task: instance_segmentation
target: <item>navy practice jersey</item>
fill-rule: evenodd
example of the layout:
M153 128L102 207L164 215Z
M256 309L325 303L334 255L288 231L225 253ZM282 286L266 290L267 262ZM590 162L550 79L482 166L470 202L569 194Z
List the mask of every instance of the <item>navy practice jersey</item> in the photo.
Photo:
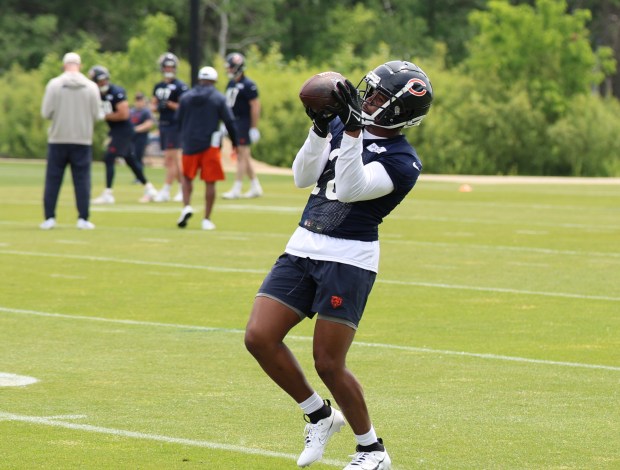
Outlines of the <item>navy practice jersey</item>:
M337 238L365 241L378 241L378 226L383 220L404 198L414 186L422 169L422 165L414 149L402 134L388 139L364 139L363 143L362 160L364 165L376 161L382 164L393 182L394 190L390 193L376 199L347 203L337 201L337 189L335 185L335 165L344 130L343 126L339 119L335 119L329 127L333 137L330 143L330 157L311 194L304 209L299 225L307 230Z
M109 84L109 88L106 93L101 96L103 109L105 114L111 113L117 111L117 104L123 101L127 101L126 93L124 88L114 84ZM110 129L110 133L117 132L115 131L124 132L134 128L129 119L121 121L107 121Z
M178 103L182 94L189 90L189 88L185 83L178 79L175 79L169 83L165 81L163 81L154 86L153 95L158 99L159 124L166 126L176 124L175 114L175 110L163 106L164 102L170 101Z
M183 154L190 155L200 152L210 147L212 134L219 130L220 121L224 122L232 142L235 147L237 139L232 112L226 102L226 98L212 85L198 85L182 96L177 113L178 124L181 132Z
M234 80L229 81L226 91L227 104L232 108L235 118L239 120L250 120L250 101L258 97L258 89L256 83L244 76L237 82Z

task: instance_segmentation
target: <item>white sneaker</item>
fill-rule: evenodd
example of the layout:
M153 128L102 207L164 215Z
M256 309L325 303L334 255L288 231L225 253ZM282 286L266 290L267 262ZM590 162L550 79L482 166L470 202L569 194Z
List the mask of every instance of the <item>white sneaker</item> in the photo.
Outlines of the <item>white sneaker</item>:
M339 432L346 423L343 414L338 410L333 408L330 416L319 421L315 424L310 423L306 424L304 432L305 436L305 447L298 459L297 465L301 467L305 467L322 458L326 446L329 439L334 433Z
M260 186L258 187L252 187L250 190L243 194L244 199L245 198L254 198L262 196L263 192L261 187Z
M191 206L187 205L183 208L183 209L179 218L177 222L177 226L180 228L185 228L189 219L192 217L194 211L193 210Z
M49 218L40 224L40 229L45 230L49 230L55 227L56 225L56 223L55 218Z
M105 189L101 195L90 202L93 204L113 204L115 203L115 199L110 189Z
M166 202L170 201L170 196L169 192L165 191L162 190L155 195L153 199L154 202Z
M145 186L145 189L144 194L139 200L140 203L146 203L155 201L156 196L157 197L158 193L156 189L150 183Z
M360 450L358 445L356 449L357 451L353 456L353 460L343 470L391 470L391 460L383 444L381 439L378 440L383 450L367 452L361 451Z
M174 196L173 201L176 202L183 202L183 195L181 191L180 191Z
M80 218L79 218L76 225L78 229L86 230L90 230L95 229L95 225L91 222L87 220Z
M223 193L222 196L225 199L237 199L241 198L241 194L239 191L231 190L230 191Z
M202 224L202 229L205 230L213 230L216 228L215 224L208 219L203 219Z

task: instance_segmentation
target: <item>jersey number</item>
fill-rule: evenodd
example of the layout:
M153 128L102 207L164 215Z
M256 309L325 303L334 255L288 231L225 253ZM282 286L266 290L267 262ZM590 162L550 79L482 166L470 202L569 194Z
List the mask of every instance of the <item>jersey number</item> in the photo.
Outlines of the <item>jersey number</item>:
M325 184L325 197L330 200L337 200L337 197L335 185L335 178L328 180ZM339 147L330 153L329 158L330 164L334 164L333 161L339 154ZM314 195L318 195L322 189L316 184L311 193Z

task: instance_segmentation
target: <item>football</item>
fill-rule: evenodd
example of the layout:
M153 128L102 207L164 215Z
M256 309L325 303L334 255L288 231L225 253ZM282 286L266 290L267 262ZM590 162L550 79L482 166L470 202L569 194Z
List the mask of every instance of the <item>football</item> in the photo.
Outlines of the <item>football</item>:
M299 93L299 97L302 103L316 112L324 111L327 106L337 107L338 103L332 95L332 91L337 91L337 82L345 82L345 77L338 72L326 71L315 75L306 80L302 86Z

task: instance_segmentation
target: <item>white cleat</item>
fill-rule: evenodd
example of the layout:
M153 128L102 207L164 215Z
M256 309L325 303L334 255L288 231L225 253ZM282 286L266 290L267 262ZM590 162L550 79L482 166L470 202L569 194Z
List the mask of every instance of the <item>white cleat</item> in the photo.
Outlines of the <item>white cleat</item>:
M76 225L78 229L85 230L91 230L95 229L95 225L91 222L87 220L80 218L79 218Z
M241 198L241 193L237 191L232 190L222 194L222 197L225 199L237 199Z
M356 447L357 452L352 456L353 460L343 470L391 470L391 460L385 448L381 439L379 439L378 442L383 450L367 451L361 451L359 446Z
M56 222L55 218L49 218L47 219L39 225L40 229L44 230L48 230L52 229L56 226Z
M213 230L216 228L215 224L208 219L203 219L202 224L202 229L205 230Z
M188 220L192 217L193 213L194 212L192 207L188 205L183 208L183 209L179 218L177 221L177 226L180 228L185 228L187 225Z
M158 194L157 190L149 183L145 188L144 194L139 200L140 203L145 203L154 202Z
M156 202L166 202L170 201L170 195L168 192L164 191L159 191L154 197L153 201Z
M304 431L305 437L305 447L298 459L297 464L300 467L305 467L322 458L325 448L330 437L335 433L340 431L346 424L343 414L338 410L333 408L330 416L319 421L315 424L307 423Z
M111 190L107 189L102 192L101 196L100 196L96 198L91 201L92 204L100 205L107 204L113 204L115 203L115 199L113 195Z
M244 199L245 198L256 198L262 196L263 192L261 187L254 187L250 189L250 190L243 194Z

